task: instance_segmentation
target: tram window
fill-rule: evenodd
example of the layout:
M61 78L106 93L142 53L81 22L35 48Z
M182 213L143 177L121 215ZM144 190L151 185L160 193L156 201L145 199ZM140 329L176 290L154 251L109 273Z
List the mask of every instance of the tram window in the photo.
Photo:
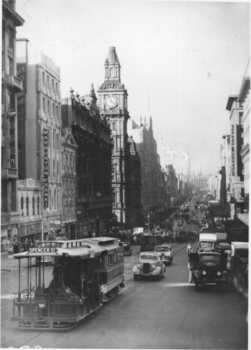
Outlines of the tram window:
M113 255L109 255L108 258L108 266L112 266L113 264Z

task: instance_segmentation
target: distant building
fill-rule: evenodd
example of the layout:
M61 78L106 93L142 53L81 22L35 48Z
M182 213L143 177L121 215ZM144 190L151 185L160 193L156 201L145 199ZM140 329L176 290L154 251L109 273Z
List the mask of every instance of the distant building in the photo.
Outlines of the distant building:
M196 176L193 172L193 174L191 174L191 176L189 180L189 184L193 186L195 189L200 190L208 189L208 176L202 174L201 170Z
M145 117L143 124L142 117L140 121L140 125L136 124L131 118L128 122L128 134L133 136L140 158L141 162L141 180L142 184L141 193L142 210L142 214L146 214L150 211L153 211L164 207L164 201L162 192L163 190L163 183L164 179L162 176L162 174L159 156L157 152L157 144L154 138L153 133L152 119L150 116L148 122Z
M11 244L18 240L19 218L18 189L18 132L17 94L23 92L23 87L22 80L17 76L16 61L16 27L23 26L24 20L15 10L16 1L10 0L3 0L2 3L2 107L1 111L2 117L1 146L1 240L8 240Z

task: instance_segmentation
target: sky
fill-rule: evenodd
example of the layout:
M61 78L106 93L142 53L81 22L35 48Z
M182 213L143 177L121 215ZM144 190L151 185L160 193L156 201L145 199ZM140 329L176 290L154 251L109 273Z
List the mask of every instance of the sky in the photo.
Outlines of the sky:
M223 135L229 133L229 112L225 109L229 95L238 95L250 54L250 4L246 2L231 2L129 1L17 0L15 9L25 21L23 27L17 27L17 37L29 39L29 62L33 63L36 51L41 51L54 61L60 68L61 76L61 97L68 97L71 87L82 96L88 94L93 83L96 91L104 81L105 72L104 65L110 46L115 46L121 67L121 80L128 92L128 109L131 118L139 125L140 117L152 117L154 138L157 142L157 147L162 167L172 163L177 173L186 173L189 159L193 170L196 174L200 171L204 174L216 173L220 165L220 146Z

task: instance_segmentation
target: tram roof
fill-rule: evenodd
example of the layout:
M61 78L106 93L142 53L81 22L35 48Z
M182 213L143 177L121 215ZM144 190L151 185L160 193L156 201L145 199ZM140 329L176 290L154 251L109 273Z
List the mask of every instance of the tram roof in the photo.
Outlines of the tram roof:
M73 240L67 240L45 241L39 242L27 252L18 253L13 255L14 258L18 258L39 257L45 256L52 257L67 256L87 258L89 257L100 256L103 251L111 252L120 247L115 242L115 238L107 237L100 237L96 238Z

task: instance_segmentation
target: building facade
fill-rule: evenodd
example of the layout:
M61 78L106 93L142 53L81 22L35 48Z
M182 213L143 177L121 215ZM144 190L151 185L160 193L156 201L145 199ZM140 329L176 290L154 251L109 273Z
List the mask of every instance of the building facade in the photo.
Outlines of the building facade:
M19 220L18 189L18 152L17 129L18 125L17 120L17 94L23 90L22 80L17 77L16 58L16 27L22 26L24 21L19 14L15 11L16 1L4 0L2 2L2 110L1 153L1 240L8 240L11 246L14 241L18 240Z
M112 144L110 133L110 127L106 119L101 117L96 103L97 101L93 85L89 94L81 97L72 90L69 98L62 99L62 124L63 128L71 128L71 132L77 145L76 154L76 215L77 217L75 238L81 238L108 235L110 228L112 217L111 166Z
M76 213L76 156L78 147L74 138L72 134L71 128L67 127L62 130L61 144L62 180L62 229L61 233L65 235L68 239L73 239L77 238L77 234L76 223L77 220Z
M61 193L62 189L61 184L61 122L60 71L53 61L46 56L42 52L37 53L34 64L29 64L28 59L28 41L24 39L17 40L18 50L18 55L17 59L18 67L18 72L25 85L24 91L18 95L18 151L19 155L18 170L20 180L33 179L37 184L40 180L41 200L41 222L42 228L38 239L54 239L61 229L62 213ZM30 196L29 201L33 201ZM19 205L21 208L21 201Z
M244 165L240 153L242 148L244 144L244 138L243 115L243 108L241 103L237 101L238 96L229 96L226 108L230 113L230 134L231 156L231 166L229 180L230 184L229 189L230 194L229 195L236 203L236 207L238 211L242 211L244 206Z
M248 210L249 206L249 169L250 165L249 161L250 145L250 58L245 72L240 90L237 101L243 106L243 118L244 138L244 142L242 146L241 151L242 162L244 166L244 208Z
M128 134L132 136L136 144L137 150L139 154L141 162L141 180L142 186L141 191L142 213L143 215L147 215L151 211L157 210L164 207L164 193L163 195L164 185L163 183L164 179L162 173L159 156L157 152L157 144L154 138L153 133L152 119L150 116L148 122L145 117L144 122L140 118L140 126L138 125L131 119L128 122Z
M131 160L130 144L127 131L127 122L129 118L129 114L127 104L128 93L121 81L121 68L115 47L110 47L105 63L105 76L103 84L98 88L98 96L101 118L105 119L109 122L112 134L111 134L113 142L112 163L113 178L112 179L113 203L113 214L116 218L118 226L125 228L132 228L138 223L134 221L138 216L138 205L140 199L135 202L131 200L132 186L134 187L133 193L140 193L140 185L134 180L132 185L130 171L130 167L132 163L137 164L138 160L134 161L137 154L133 155L133 160ZM139 188L135 189L136 184Z

